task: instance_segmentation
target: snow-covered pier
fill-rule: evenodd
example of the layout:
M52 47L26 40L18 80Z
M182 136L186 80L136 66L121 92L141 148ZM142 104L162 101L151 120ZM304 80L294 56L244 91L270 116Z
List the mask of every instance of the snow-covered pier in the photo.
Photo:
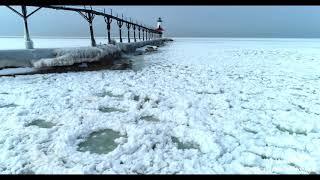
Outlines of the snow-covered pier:
M99 45L95 47L64 48L48 48L30 49L8 50L0 50L0 68L13 67L34 67L36 68L52 66L65 66L72 65L77 63L99 61L111 61L116 58L120 57L122 53L129 53L134 52L136 48L139 48L148 45L160 45L167 41L171 40L166 38L160 38L162 39L157 39L145 41L128 43L118 43L114 45L112 44Z

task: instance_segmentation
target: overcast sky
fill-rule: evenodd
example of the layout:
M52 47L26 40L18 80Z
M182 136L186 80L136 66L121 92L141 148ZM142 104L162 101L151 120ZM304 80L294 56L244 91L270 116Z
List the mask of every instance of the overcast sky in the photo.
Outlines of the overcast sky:
M176 37L271 37L292 37L297 38L320 37L320 6L94 6L94 9L101 10L105 7L107 11L112 7L114 13L122 14L149 25L156 26L156 21L158 17L162 17L164 30L167 36ZM31 36L82 36L89 37L88 25L86 21L78 14L74 12L65 12L60 10L42 9L29 18L29 27ZM21 18L4 6L0 6L0 21L1 25L0 32L0 36L18 36L23 35L23 22ZM96 36L105 36L106 26L102 17L97 17L94 21L94 31ZM113 24L113 34L118 36L118 30L114 21Z

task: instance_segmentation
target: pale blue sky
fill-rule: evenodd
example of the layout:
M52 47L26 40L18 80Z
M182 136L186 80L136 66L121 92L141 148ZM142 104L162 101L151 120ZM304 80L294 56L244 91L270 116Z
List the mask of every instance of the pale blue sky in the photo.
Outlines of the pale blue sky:
M297 38L320 37L320 6L104 6L107 8L112 8L114 13L124 14L146 24L155 26L157 17L161 16L164 22L163 25L167 36L176 37L274 37L292 37ZM55 10L43 9L31 16L29 20L30 36L88 36L88 26L86 21L78 14L74 12L67 12ZM22 19L5 7L0 5L0 19L1 25L0 32L0 36L16 36L23 35L23 23ZM105 36L106 28L103 18L99 17L94 20L94 30L96 36ZM118 33L116 24L113 25L114 35ZM103 6L93 6L98 10L103 8Z

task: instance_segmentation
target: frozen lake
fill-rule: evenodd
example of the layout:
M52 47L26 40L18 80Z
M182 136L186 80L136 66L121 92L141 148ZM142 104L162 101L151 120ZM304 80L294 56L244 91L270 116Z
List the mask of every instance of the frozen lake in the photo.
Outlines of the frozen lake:
M292 173L320 173L320 71L320 39L284 39L176 38L175 41L159 48L158 52L138 57L145 64L140 70L105 70L93 72L80 72L56 74L47 74L10 77L0 77L0 173L141 173L145 174L160 173ZM59 45L61 41L67 46L91 43L81 39L77 41L64 39L56 41L52 44ZM15 43L4 45L0 39L1 48L16 47ZM53 41L44 40L43 44L49 45ZM35 44L42 44L34 39Z

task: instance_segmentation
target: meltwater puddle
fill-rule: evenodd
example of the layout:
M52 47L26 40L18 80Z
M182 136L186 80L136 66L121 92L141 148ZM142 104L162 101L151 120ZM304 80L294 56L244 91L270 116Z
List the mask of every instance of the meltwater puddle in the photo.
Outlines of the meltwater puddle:
M145 117L141 117L140 119L151 122L157 122L161 121L157 118L153 116L143 116Z
M112 107L99 107L98 109L100 112L107 113L116 112L120 112L122 113L127 112L125 110Z
M175 144L177 144L177 148L180 149L199 149L199 145L192 143L184 143L180 141L179 140L179 139L175 137L170 137L172 138L172 142Z
M90 134L88 138L83 142L81 142L78 146L78 151L83 152L89 151L89 152L93 153L102 154L106 154L112 151L117 148L118 144L115 141L115 139L122 137L119 132L114 131L110 129L105 129L103 130L97 131Z
M46 121L41 119L38 119L31 122L31 123L26 126L37 126L41 128L51 128L56 125L57 124L55 124L51 122Z

